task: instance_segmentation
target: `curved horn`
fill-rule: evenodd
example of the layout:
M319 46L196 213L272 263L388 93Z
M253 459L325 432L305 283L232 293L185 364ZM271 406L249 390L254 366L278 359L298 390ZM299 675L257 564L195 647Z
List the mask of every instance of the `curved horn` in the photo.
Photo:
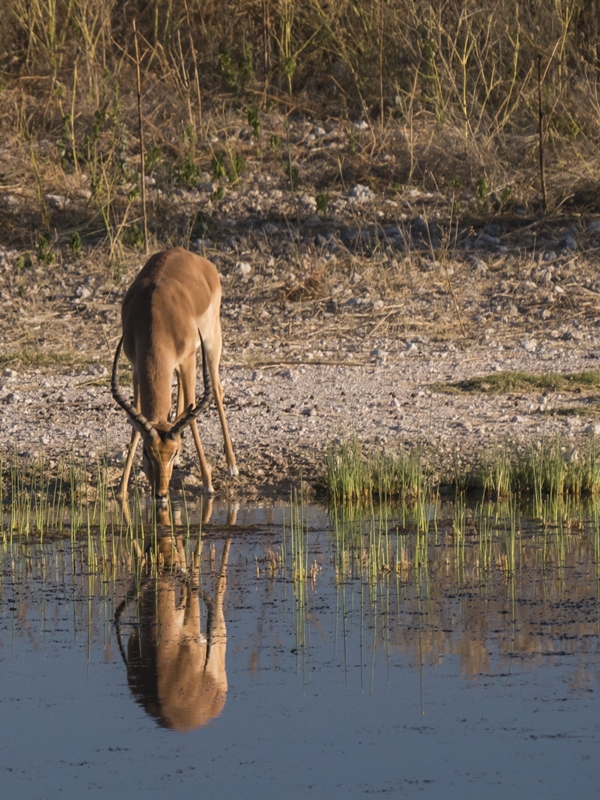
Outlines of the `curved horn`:
M123 343L123 336L122 336L117 347L113 363L111 383L111 391L114 399L126 412L131 419L136 425L144 428L153 439L157 437L158 433L151 423L140 413L134 407L120 392L118 388L117 382L118 362Z
M213 398L213 388L208 368L207 361L202 336L199 330L200 342L202 354L203 381L204 383L204 395L194 408L191 404L186 412L173 426L169 432L169 438L173 438L178 435L185 425L193 419L197 418L210 404Z

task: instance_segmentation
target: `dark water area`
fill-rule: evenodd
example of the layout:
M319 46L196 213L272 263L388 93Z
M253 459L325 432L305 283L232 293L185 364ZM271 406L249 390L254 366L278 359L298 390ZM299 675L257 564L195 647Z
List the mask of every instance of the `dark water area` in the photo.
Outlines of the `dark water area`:
M288 798L382 796L448 798L596 797L600 780L600 578L598 525L588 518L540 526L522 517L490 515L485 522L439 518L437 530L423 538L401 519L334 520L322 507L241 508L236 516L217 507L203 527L200 550L195 530L164 530L143 558L140 544L128 536L5 540L1 545L0 626L0 771L3 798L131 797Z

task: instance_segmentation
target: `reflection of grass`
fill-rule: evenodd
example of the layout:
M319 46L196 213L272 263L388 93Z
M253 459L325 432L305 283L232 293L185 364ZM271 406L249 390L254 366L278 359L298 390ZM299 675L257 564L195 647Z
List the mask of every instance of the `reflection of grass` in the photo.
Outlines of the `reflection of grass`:
M432 385L433 390L442 393L491 393L528 392L544 390L569 392L600 387L600 372L590 371L576 373L556 374L552 373L539 375L523 372L499 372L486 376L445 384L436 383Z

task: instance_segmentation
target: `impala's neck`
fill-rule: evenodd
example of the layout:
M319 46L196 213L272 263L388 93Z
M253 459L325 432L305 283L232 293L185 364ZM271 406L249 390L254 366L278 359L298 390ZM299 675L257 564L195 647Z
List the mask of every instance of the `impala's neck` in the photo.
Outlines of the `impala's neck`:
M172 385L174 365L171 360L162 356L151 350L144 355L143 364L138 362L137 369L141 412L150 422L167 422L172 406Z

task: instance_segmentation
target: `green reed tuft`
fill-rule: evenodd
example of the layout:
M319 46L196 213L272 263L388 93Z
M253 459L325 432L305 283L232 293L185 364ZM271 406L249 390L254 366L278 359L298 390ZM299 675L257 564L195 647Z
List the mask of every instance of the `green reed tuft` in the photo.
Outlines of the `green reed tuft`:
M348 507L352 505L368 505L374 500L398 499L424 511L430 498L436 496L438 482L453 485L459 490L480 488L484 496L507 497L515 493L530 493L540 506L545 497L556 498L568 496L578 498L587 494L597 494L600 489L600 462L595 438L591 437L579 450L560 437L544 440L520 449L507 443L495 445L490 452L485 451L473 460L473 465L465 468L458 459L455 463L453 476L444 482L434 477L427 455L427 449L421 445L410 449L401 447L391 453L381 450L365 451L356 439L332 445L327 450L326 483L331 503ZM427 520L423 516L421 528L427 528Z

